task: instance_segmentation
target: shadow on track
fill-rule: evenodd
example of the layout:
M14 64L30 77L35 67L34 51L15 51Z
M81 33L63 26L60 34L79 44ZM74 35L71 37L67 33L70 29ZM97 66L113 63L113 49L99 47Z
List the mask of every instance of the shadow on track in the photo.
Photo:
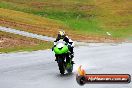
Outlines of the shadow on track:
M70 77L71 78L75 76L75 73L69 73L71 74L67 73L65 74L57 74L57 77L65 78L69 78Z

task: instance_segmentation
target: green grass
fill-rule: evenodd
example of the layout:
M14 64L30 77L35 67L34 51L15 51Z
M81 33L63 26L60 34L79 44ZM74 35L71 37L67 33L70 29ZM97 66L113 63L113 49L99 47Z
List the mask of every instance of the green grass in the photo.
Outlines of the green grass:
M82 34L83 32L84 34L101 35L106 36L106 32L110 32L112 37L120 38L124 38L131 37L132 35L132 30L131 32L132 24L132 20L131 7L132 9L131 5L132 1L118 0L100 0L99 2L96 0L58 0L34 0L1 0L0 7L3 8L15 10L20 11L27 13L33 14L44 17L56 20L57 21L61 22L67 27L72 30ZM121 25L128 24L129 22L129 25L123 26L118 26L116 25Z
M90 20L80 19L78 20L72 19L68 20L67 19L64 23L67 25L69 25L69 27L76 31L77 31L83 34L91 34L96 35L94 34L99 35L101 35L99 34L103 35L104 31L99 27L96 19L94 20L95 19Z

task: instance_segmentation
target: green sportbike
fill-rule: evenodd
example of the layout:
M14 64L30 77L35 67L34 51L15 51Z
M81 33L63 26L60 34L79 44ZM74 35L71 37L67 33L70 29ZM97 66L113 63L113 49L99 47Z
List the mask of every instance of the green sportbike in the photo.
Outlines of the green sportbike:
M70 54L69 45L63 41L64 42L60 41L58 42L57 42L55 47L53 49L54 52L56 57L56 60L58 64L59 69L61 74L65 74L65 70L67 70L68 73L72 73L73 69L73 66L74 62L73 62Z

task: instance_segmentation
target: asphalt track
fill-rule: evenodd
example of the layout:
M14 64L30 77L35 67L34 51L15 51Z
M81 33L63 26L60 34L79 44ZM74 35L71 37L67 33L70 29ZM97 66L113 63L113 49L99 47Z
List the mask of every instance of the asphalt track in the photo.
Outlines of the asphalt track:
M87 73L91 74L92 73L101 73L105 74L109 73L120 74L127 74L125 73L132 75L132 44L130 43L125 43L121 44L113 45L109 44L99 45L98 44L86 46L79 46L75 48L75 58L74 58L76 65L75 63L73 74L69 75L61 76L58 69L57 64L54 60L54 54L51 50L47 50L30 52L8 53L10 54L0 54L0 88L82 88L131 88L132 84L87 84L83 86L78 85L76 81L76 77L77 69L81 64L84 69L85 69Z
M128 84L87 84L83 86L78 85L76 81L77 68L81 65L86 71L89 74L93 73L96 74L96 73L101 74L128 74L132 75L132 43L111 44L105 43L84 43L78 43L78 46L75 47L75 56L74 60L75 62L73 74L70 75L60 76L57 64L54 60L54 53L50 50L44 50L29 52L7 53L9 54L0 54L0 88L82 88L132 88L132 83ZM53 41L52 39L51 37L51 41ZM45 37L41 38L44 39L44 38Z

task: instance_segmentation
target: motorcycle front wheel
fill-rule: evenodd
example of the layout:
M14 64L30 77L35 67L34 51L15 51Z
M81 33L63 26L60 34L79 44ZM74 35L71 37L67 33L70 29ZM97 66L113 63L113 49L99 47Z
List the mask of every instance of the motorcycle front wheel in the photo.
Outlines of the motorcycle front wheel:
M61 74L64 74L65 72L65 64L62 58L58 58L58 62L57 60L58 64L58 66Z

